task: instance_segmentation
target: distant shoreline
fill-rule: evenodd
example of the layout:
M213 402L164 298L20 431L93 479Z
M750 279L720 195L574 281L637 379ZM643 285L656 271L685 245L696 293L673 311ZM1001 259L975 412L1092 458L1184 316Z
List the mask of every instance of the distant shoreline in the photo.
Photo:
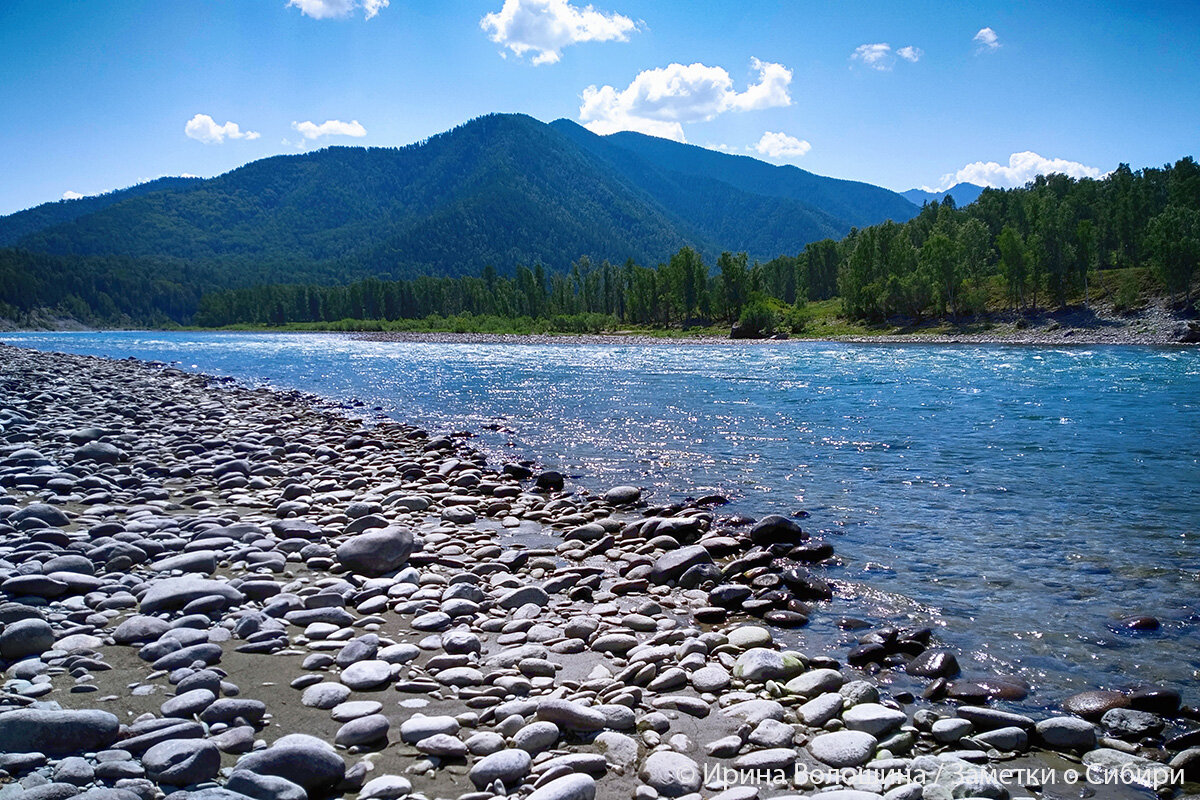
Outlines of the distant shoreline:
M367 341L462 344L500 344L652 345L675 344L692 345L741 344L761 346L805 342L884 344L991 344L1034 346L1104 345L1189 346L1200 343L1200 321L1178 316L1157 303L1130 315L1119 315L1107 310L1077 308L1044 313L1031 317L1011 312L992 315L986 319L956 325L937 320L918 327L879 326L880 333L865 332L822 334L820 324L786 338L736 339L714 334L714 328L698 329L695 335L679 329L648 332L636 329L595 334L556 332L526 334L440 331L352 331L296 327L151 329L146 330L177 330L222 333L336 333ZM0 327L0 333L81 332L92 330L72 320L54 318L46 328Z
M708 335L653 336L639 332L596 334L508 334L398 331L351 333L355 338L369 341L470 344L525 344L646 345L679 344L710 345L719 344L776 345L803 342L825 342L879 344L997 344L1035 346L1093 345L1193 346L1196 342L1181 341L1181 334L1190 324L1159 308L1150 308L1132 317L1103 317L1084 312L1067 312L1037 318L1020 327L1016 319L990 322L983 326L966 326L961 330L947 330L943 327L889 333L830 336L794 335L785 339L737 339Z

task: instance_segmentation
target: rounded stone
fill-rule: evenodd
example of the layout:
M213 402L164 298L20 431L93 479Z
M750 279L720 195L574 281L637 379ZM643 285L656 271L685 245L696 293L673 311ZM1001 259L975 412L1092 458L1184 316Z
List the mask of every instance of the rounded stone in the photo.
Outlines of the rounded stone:
M847 728L851 730L863 731L874 736L879 737L897 730L908 720L904 712L886 707L876 703L863 703L851 707L843 713L843 720Z
M148 749L141 760L148 777L156 782L179 786L184 786L202 782L213 778L220 769L221 756L217 746L203 739L180 739L163 742Z
M733 629L727 635L729 645L739 650L746 650L752 648L769 646L773 640L771 632L764 627L751 625L743 625Z
M820 762L835 768L844 768L861 766L869 761L874 754L877 743L876 737L866 732L847 730L815 736L808 746L810 753Z
M373 714L367 716L354 719L342 725L335 735L334 740L335 744L348 747L356 745L368 744L385 740L391 724L385 715L379 714Z
M505 749L484 757L469 770L468 777L477 789L483 790L498 780L507 786L517 785L531 770L532 760L528 752L520 749Z
M642 781L664 797L677 797L698 792L702 782L702 773L696 761L683 754L670 751L656 751L646 759L639 774Z
M588 775L579 773L565 775L555 779L536 789L525 800L594 800L596 793L596 784L595 779Z
M729 672L719 665L711 665L695 670L690 676L693 687L699 692L721 692L730 685L731 679Z
M339 677L343 684L353 690L364 691L380 688L391 681L391 665L381 660L366 660L355 663L343 670ZM342 697L337 703L344 701L346 697Z
M300 698L303 706L321 709L331 709L345 702L351 694L351 688L341 683L333 682L323 682L307 687Z

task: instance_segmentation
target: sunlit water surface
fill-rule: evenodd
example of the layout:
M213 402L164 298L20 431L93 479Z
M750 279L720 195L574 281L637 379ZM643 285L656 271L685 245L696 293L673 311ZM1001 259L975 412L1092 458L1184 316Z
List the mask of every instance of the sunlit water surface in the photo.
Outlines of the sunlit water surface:
M936 626L939 638L962 651L968 673L1017 673L1035 687L1034 704L1045 705L1080 689L1159 682L1174 686L1195 703L1200 665L1200 351L1170 348L871 345L793 342L762 346L696 345L615 346L379 343L342 336L117 332L105 333L5 334L3 341L41 349L178 362L186 368L378 406L389 415L439 431L470 430L497 461L528 457L561 469L592 490L628 482L647 487L656 501L720 492L734 499L725 510L754 516L805 509L807 529L831 537L844 564L831 572L847 586L844 596L794 637L812 649L849 638L835 629L836 617L851 614ZM1154 614L1164 623L1160 632L1134 635L1113 631L1115 621L1134 613Z

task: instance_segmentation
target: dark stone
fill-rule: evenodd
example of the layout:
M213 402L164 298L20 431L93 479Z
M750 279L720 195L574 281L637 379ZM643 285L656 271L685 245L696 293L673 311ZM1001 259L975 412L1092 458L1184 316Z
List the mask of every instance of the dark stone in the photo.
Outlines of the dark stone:
M665 584L677 579L690 569L699 564L712 563L711 557L706 549L699 545L692 545L669 551L658 559L651 568L650 579L654 583Z
M803 599L827 600L833 598L833 590L826 580L804 567L797 566L785 570L781 575L783 581L796 596Z
M1119 692L1108 690L1095 690L1080 693L1072 696L1063 701L1062 707L1064 711L1082 717L1091 721L1098 721L1104 713L1114 708L1124 708L1129 706L1129 698Z
M770 515L760 520L751 527L750 534L751 541L755 544L766 545L780 543L795 544L805 540L807 536L796 522L781 515Z
M990 708L978 708L964 707L957 710L957 716L972 722L976 729L982 731L1011 727L1018 727L1024 730L1032 730L1037 723L1032 718L1022 715Z
M851 649L847 655L847 662L853 665L859 666L871 663L881 663L888 654L886 647L878 643L869 643L855 646Z
M169 718L148 720L149 724L141 724L131 727L126 738L120 740L119 748L137 755L162 742L173 740L203 738L205 734L204 726L194 721L184 721Z
M982 705L988 701L990 695L987 688L970 681L954 681L947 686L946 697L971 705Z
M209 705L200 715L200 720L210 725L217 722L231 723L239 718L253 725L257 725L262 719L266 711L266 705L261 701L252 699L232 698L222 698Z
M15 661L31 656L39 655L52 647L55 641L54 632L50 624L37 617L15 621L0 629L0 656L9 661Z
M9 516L7 520L9 524L16 525L30 519L37 519L51 527L63 527L71 523L69 518L60 508L43 503L36 502L18 510Z
M540 491L561 491L565 483L565 478L560 472L552 470L548 470L538 474L535 483L536 488Z
M845 617L838 620L838 628L849 631L865 629L871 627L871 623L863 619Z
M927 650L910 661L906 667L906 672L912 676L931 678L954 678L961 672L955 653L943 650Z
M706 624L715 624L723 622L727 618L728 614L727 609L719 607L703 607L693 610L693 618L698 622Z
M976 683L988 691L988 698L992 700L1000 700L1013 702L1025 699L1029 693L1029 687L1018 679L1009 677L992 676L976 680Z
M779 609L774 609L766 613L763 617L764 621L781 628L796 628L801 627L807 624L810 619L805 615L794 611Z
M42 753L48 756L64 756L105 749L115 742L119 732L119 720L112 713L96 710L58 710L21 709L0 713L0 753Z
M738 323L731 326L730 339L761 339L766 338L765 334L755 326Z
M508 475L519 480L525 480L533 476L533 471L522 465L514 463L504 464L501 470L503 474Z
M944 678L936 678L922 693L922 698L929 701L936 702L945 698L948 694L949 682Z
M692 589L714 584L721 580L722 572L720 567L712 563L701 563L690 568L679 577L678 584L681 588Z
M722 584L713 588L709 593L709 601L714 605L729 608L738 607L743 602L751 597L753 593L750 588L740 584Z
M1152 616L1146 615L1138 615L1124 618L1118 623L1118 627L1122 630L1132 632L1148 632L1160 630L1160 623L1158 619Z
M1151 686L1138 688L1128 695L1129 707L1136 710L1169 716L1174 715L1180 709L1181 699L1180 693L1167 687Z
M817 563L832 557L834 553L834 547L828 542L817 539L810 539L793 547L787 552L787 557L793 560L808 563Z

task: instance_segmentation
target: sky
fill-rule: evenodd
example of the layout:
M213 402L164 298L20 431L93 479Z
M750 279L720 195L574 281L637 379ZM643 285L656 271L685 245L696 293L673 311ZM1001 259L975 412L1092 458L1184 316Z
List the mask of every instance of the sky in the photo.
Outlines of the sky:
M600 134L629 129L898 190L946 188L957 181L1015 187L1048 170L1097 178L1124 162L1137 169L1200 154L1200 71L1196 60L1200 21L1194 2L975 2L619 0L356 0L0 0L0 215L59 199L102 193L166 175L214 176L259 158L335 145L398 146L413 143L490 112L522 112L544 121L569 118Z

